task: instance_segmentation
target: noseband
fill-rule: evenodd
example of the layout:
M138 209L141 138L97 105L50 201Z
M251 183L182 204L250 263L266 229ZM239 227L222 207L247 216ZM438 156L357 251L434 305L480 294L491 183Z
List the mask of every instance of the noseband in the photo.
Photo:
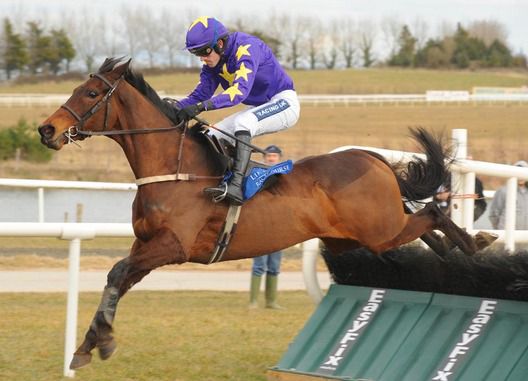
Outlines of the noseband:
M77 121L77 124L69 128L67 134L71 137L78 135L76 134L87 135L93 135L93 131L83 131L82 129L86 121L90 118L104 105L106 105L103 130L100 132L106 132L108 125L108 117L111 106L109 101L114 92L117 88L123 77L122 74L112 85L108 80L98 73L90 74L91 78L95 77L101 80L109 87L109 91L85 113L82 117L69 106L66 104L61 105L61 107L68 111Z
M154 128L127 130L119 130L107 131L108 127L108 119L111 109L110 97L112 96L125 75L123 73L113 84L100 74L98 73L90 74L90 78L97 78L104 82L109 88L108 92L85 113L81 116L69 106L65 103L60 107L66 110L77 120L76 124L68 128L68 130L65 134L70 141L74 141L72 138L78 135L88 136L104 136L117 135L138 134L169 131L176 129L182 129L185 124L185 120L175 125L164 128ZM100 108L106 104L103 128L101 131L92 131L82 130L85 122L99 111Z

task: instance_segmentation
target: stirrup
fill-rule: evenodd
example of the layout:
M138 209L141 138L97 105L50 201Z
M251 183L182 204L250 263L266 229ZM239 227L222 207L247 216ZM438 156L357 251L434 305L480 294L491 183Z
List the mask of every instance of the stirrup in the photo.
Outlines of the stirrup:
M214 188L206 188L204 189L204 193L213 195L212 196L212 200L214 203L218 203L222 201L226 198L228 189L228 184L225 182Z

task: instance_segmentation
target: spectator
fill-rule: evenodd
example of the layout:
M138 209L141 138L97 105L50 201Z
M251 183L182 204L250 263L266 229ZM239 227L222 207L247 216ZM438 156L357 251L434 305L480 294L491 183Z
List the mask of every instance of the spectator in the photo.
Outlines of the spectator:
M527 182L524 180L519 180L517 189L516 212L516 222L515 229L522 230L528 230L528 193ZM505 223L505 216L506 194L507 193L506 186L503 186L495 192L491 205L489 217L494 229L504 229ZM515 163L514 166L524 167L528 167L528 163L523 160Z
M450 177L447 183L440 186L435 195L434 200L440 208L445 214L450 215L451 197L451 190ZM474 216L473 220L475 221L479 219L485 211L487 207L487 204L483 192L483 185L480 179L476 177L475 182L475 194L470 196L475 198L474 209Z
M279 251L262 256L253 258L253 263L250 287L250 299L249 308L252 309L258 308L258 297L260 289L261 281L263 274L266 273L265 292L266 308L277 309L283 309L277 302L278 278L282 256L282 251ZM282 156L282 152L280 148L274 145L270 145L265 149L264 162L269 165L273 165L279 163Z

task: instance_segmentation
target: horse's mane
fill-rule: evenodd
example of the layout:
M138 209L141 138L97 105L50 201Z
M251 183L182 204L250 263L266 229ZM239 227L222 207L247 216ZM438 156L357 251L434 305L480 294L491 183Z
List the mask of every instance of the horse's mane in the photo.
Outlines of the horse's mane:
M165 102L160 98L155 90L147 83L142 74L134 71L129 67L124 74L124 79L155 105L158 109L161 112L169 118L175 125L181 122L177 119L175 109L169 104ZM207 161L210 162L215 173L223 174L225 171L226 162L218 156L218 154L211 149L204 136L199 133L199 128L191 128L188 135L202 145L207 148L205 151ZM114 57L110 58L106 58L104 62L98 70L98 74L104 74L112 71L115 66L123 62L123 57Z
M173 107L162 100L157 93L146 81L141 73L137 73L129 67L124 74L124 79L148 99L165 115L175 124L179 123L176 117ZM99 74L107 73L113 70L116 65L123 62L123 57L114 57L110 58L106 58L104 62L98 70Z

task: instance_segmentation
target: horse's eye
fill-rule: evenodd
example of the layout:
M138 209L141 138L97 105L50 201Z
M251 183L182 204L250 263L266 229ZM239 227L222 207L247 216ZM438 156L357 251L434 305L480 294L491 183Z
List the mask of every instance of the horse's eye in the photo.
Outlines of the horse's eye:
M88 96L92 98L96 98L98 95L99 94L95 91L91 90L88 92Z

